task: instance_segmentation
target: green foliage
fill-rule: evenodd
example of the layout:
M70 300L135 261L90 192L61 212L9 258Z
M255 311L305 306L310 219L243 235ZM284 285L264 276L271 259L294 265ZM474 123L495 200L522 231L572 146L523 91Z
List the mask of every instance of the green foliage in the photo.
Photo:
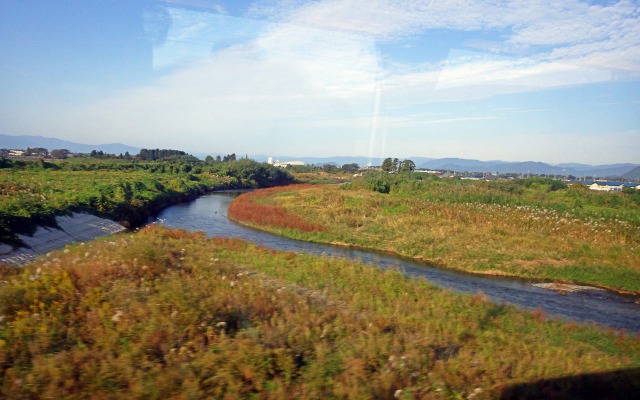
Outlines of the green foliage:
M321 166L322 171L326 172L327 173L337 173L339 170L339 168L333 164L323 164L322 168Z
M146 160L157 160L161 159L174 158L184 156L189 156L195 159L195 157L188 155L185 151L166 149L141 149L137 157Z
M392 158L388 157L389 158L384 159L382 164L381 165L381 169L386 172L390 172L395 171L396 167L396 164Z
M353 173L358 171L359 169L359 165L356 163L351 163L347 164L343 164L340 169L344 172L347 173Z
M144 223L149 216L170 204L193 198L208 191L227 188L266 187L291 183L294 179L284 170L250 160L245 160L209 165L202 162L168 161L141 161L118 159L75 158L53 163L6 160L0 171L0 241L14 245L19 243L15 233L32 234L38 225L51 225L55 220L55 216L77 211L85 211L119 221L133 227Z
M297 239L341 244L394 252L445 267L478 273L505 275L540 280L549 280L606 287L640 294L640 211L640 206L634 199L635 194L594 192L579 185L553 191L553 181L537 179L491 181L487 182L455 179L443 179L420 173L399 173L369 172L349 185L338 187L309 188L290 193L286 196L276 194L260 201L283 208L287 213L324 227L320 234L278 229L276 225L265 224L262 228ZM387 194L382 196L371 191Z
M391 189L392 179L387 172L383 172L368 173L366 177L367 187L371 190L385 194L390 192Z
M400 162L398 170L401 172L410 172L415 171L416 167L415 163L411 160L406 160Z
M319 169L320 168L312 165L287 165L285 168L288 172L293 173L309 173L315 171Z
M289 173L284 169L264 163L259 163L250 159L239 159L239 160L212 165L208 170L212 173L227 176L235 180L237 187L266 187L282 185L293 183L293 179Z
M0 270L0 398L92 398L109 399L132 398L343 398L501 398L514 385L533 383L531 397L548 398L550 388L569 392L580 389L582 374L602 374L601 380L594 380L589 392L598 398L597 387L610 397L637 393L639 380L607 380L606 372L623 369L632 371L640 366L640 342L637 337L551 320L541 315L487 302L482 295L465 296L438 289L423 281L344 260L276 252L235 240L207 239L204 235L151 227L134 234L120 235L52 254L24 269ZM536 386L541 380L577 375L577 380L553 387Z

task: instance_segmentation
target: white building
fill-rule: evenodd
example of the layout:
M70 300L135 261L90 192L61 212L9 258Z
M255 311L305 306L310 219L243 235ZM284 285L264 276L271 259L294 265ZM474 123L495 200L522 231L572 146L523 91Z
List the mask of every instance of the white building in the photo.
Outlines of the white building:
M280 162L279 160L273 161L273 157L268 157L268 163L277 167L286 167L290 165L295 166L304 166L305 164L304 162L300 161L294 161Z
M639 191L640 185L632 184L627 183L627 184L619 182L596 181L588 185L589 189L599 191L622 191L624 187L629 187L634 188Z

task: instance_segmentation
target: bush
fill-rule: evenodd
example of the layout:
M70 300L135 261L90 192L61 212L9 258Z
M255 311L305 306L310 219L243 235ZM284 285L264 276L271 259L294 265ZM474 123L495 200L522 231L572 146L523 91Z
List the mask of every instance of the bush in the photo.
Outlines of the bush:
M391 188L391 179L389 173L380 172L375 173L366 175L366 181L367 187L371 190L381 193L386 194L390 192Z

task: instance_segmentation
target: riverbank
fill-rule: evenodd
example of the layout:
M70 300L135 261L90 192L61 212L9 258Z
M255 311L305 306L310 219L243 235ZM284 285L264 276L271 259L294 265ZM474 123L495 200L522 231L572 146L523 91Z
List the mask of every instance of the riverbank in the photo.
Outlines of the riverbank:
M640 339L619 332L546 319L544 314L519 311L512 307L489 302L482 296L458 295L393 271L385 271L342 259L272 251L246 242L151 226L135 234L118 235L56 252L20 270L0 268L0 339L0 393L12 397L169 397L192 393L195 397L334 398L562 398L588 396L632 398L639 388Z
M203 194L216 190L246 187L268 187L292 182L293 178L284 171L269 165L248 160L209 163L196 162L75 159L53 163L43 162L5 162L0 169L0 242L17 248L25 245L18 235L33 235L39 227L55 227L57 217L79 213L86 213L116 221L127 228L139 227L147 222L148 218L168 206L182 202L192 200Z
M447 268L483 275L511 276L541 282L553 282L592 286L635 295L640 294L640 234L637 228L624 221L580 219L545 208L520 205L490 204L477 201L456 202L433 198L437 193L427 193L432 198L404 193L393 195L386 195L363 189L345 187L317 186L313 187L293 187L244 195L238 198L230 209L230 217L254 227L295 239L389 252ZM245 218L238 211L250 205L263 207L265 215L269 207L280 208L284 214L321 227L312 232L275 224L268 224Z
M586 291L568 292L564 294L531 285L531 280L485 276L431 266L427 264L413 261L409 258L372 250L364 250L296 240L238 224L229 219L227 212L230 205L241 192L230 193L219 192L201 197L193 202L177 205L164 210L158 217L158 222L162 226L204 233L210 237L225 237L241 239L274 250L310 254L323 257L337 257L364 263L374 268L398 271L413 279L426 280L432 284L456 293L466 293L472 296L480 293L495 304L511 304L525 310L536 310L550 316L576 321L587 324L596 323L607 328L619 329L640 334L640 310L631 297L617 295L609 291Z
M25 246L16 248L5 244L0 244L0 265L19 266L32 262L52 251L58 250L70 244L87 242L105 236L126 231L125 227L113 221L88 214L74 213L70 216L64 216L56 217L55 221L56 227L39 227L33 235L18 235L18 237Z

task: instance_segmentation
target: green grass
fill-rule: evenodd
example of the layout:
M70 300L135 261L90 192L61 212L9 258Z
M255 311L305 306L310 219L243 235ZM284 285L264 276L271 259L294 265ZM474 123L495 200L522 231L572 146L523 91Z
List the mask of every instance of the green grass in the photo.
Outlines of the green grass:
M146 221L149 216L170 204L194 198L203 193L218 189L242 187L264 187L292 182L292 177L276 168L248 160L214 164L159 161L155 162L145 162L117 160L72 159L68 161L52 163L28 162L5 162L0 170L0 241L19 245L16 233L29 234L34 232L38 225L51 225L55 223L55 216L78 211L88 212L115 220L131 227L138 226Z
M284 229L268 224L253 224L257 227L298 239L360 247L393 252L449 268L477 273L514 276L539 280L550 280L599 286L640 294L640 207L636 202L637 194L591 193L572 188L549 191L543 186L529 187L527 181L521 182L514 193L510 193L498 183L408 179L389 184L393 190L387 195L363 188L366 184L305 188L295 191L275 191L259 200L263 205L281 208L292 216L321 227L320 232L309 233L294 229ZM575 197L591 207L574 209L570 204ZM237 201L246 201L257 194L248 194ZM602 196L612 196L613 200Z
M204 235L151 227L134 234L118 235L52 254L22 269L0 269L0 396L15 398L349 398L465 398L475 392L477 398L497 398L517 384L532 384L533 396L549 396L550 387L534 382L635 369L640 365L640 340L618 333L546 319L541 313L522 312L508 306L491 304L481 294L470 296L453 294L424 282L349 261L272 251L237 240L207 239ZM604 393L635 393L639 380L605 382ZM562 383L561 389L575 390L578 381Z

